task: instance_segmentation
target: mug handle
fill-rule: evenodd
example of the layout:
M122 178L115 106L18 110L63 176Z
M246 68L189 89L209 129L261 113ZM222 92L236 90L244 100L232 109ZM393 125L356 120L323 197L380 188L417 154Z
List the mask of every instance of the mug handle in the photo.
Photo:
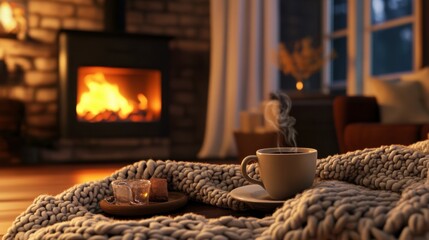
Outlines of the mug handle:
M260 186L264 187L262 181L257 180L250 177L249 176L246 170L247 165L251 162L258 162L258 159L256 155L248 155L250 156L246 156L242 161L241 166L241 171L243 176L248 182L260 185Z

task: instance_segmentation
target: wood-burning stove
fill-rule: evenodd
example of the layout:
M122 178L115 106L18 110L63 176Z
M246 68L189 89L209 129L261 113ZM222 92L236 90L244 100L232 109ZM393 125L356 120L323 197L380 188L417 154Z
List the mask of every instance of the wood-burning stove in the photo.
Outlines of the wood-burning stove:
M61 31L59 35L59 74L60 80L59 117L61 137L70 138L94 138L109 137L116 138L164 136L168 135L168 103L169 37L139 35L119 33L106 33L75 31Z

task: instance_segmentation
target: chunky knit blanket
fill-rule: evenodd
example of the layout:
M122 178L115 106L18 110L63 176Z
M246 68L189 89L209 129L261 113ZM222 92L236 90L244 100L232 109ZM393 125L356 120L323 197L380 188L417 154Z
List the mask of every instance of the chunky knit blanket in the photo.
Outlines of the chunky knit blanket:
M220 207L241 210L246 209L246 205L230 197L229 193L232 189L248 184L242 177L238 165L219 165L199 163L153 160L140 161L119 170L106 179L77 185L55 196L42 195L36 198L26 211L19 215L3 239L194 239L393 239L429 239L429 183L427 179L429 163L428 140L409 146L393 145L361 150L317 160L316 179L312 187L288 200L270 216L262 218L224 216L219 218L211 219L191 213L176 217L160 216L137 220L115 220L105 216L101 212L97 202L113 193L109 186L114 179L125 179L158 177L167 178L172 190L185 192L192 199ZM253 177L259 178L256 164L247 167Z

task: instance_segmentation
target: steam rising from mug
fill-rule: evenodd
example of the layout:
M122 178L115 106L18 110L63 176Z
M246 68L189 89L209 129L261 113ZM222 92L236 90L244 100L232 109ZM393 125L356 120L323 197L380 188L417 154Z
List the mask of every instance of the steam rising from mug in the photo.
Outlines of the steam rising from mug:
M289 115L291 110L292 104L291 100L287 94L280 92L276 92L278 93L272 94L272 100L267 103L265 107L264 114L265 121L272 125L273 127L281 133L285 140L285 143L289 146L296 147L296 131L293 125L296 123L296 119ZM277 144L280 148L280 140L278 137Z

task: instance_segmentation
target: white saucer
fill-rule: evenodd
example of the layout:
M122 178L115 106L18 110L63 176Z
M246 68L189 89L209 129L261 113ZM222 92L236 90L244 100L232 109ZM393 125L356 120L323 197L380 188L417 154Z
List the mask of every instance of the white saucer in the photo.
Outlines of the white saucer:
M255 184L251 185L247 185L234 189L230 192L230 196L240 201L247 203L252 209L265 211L274 209L282 205L287 200L274 200L270 198L268 194L262 186Z

